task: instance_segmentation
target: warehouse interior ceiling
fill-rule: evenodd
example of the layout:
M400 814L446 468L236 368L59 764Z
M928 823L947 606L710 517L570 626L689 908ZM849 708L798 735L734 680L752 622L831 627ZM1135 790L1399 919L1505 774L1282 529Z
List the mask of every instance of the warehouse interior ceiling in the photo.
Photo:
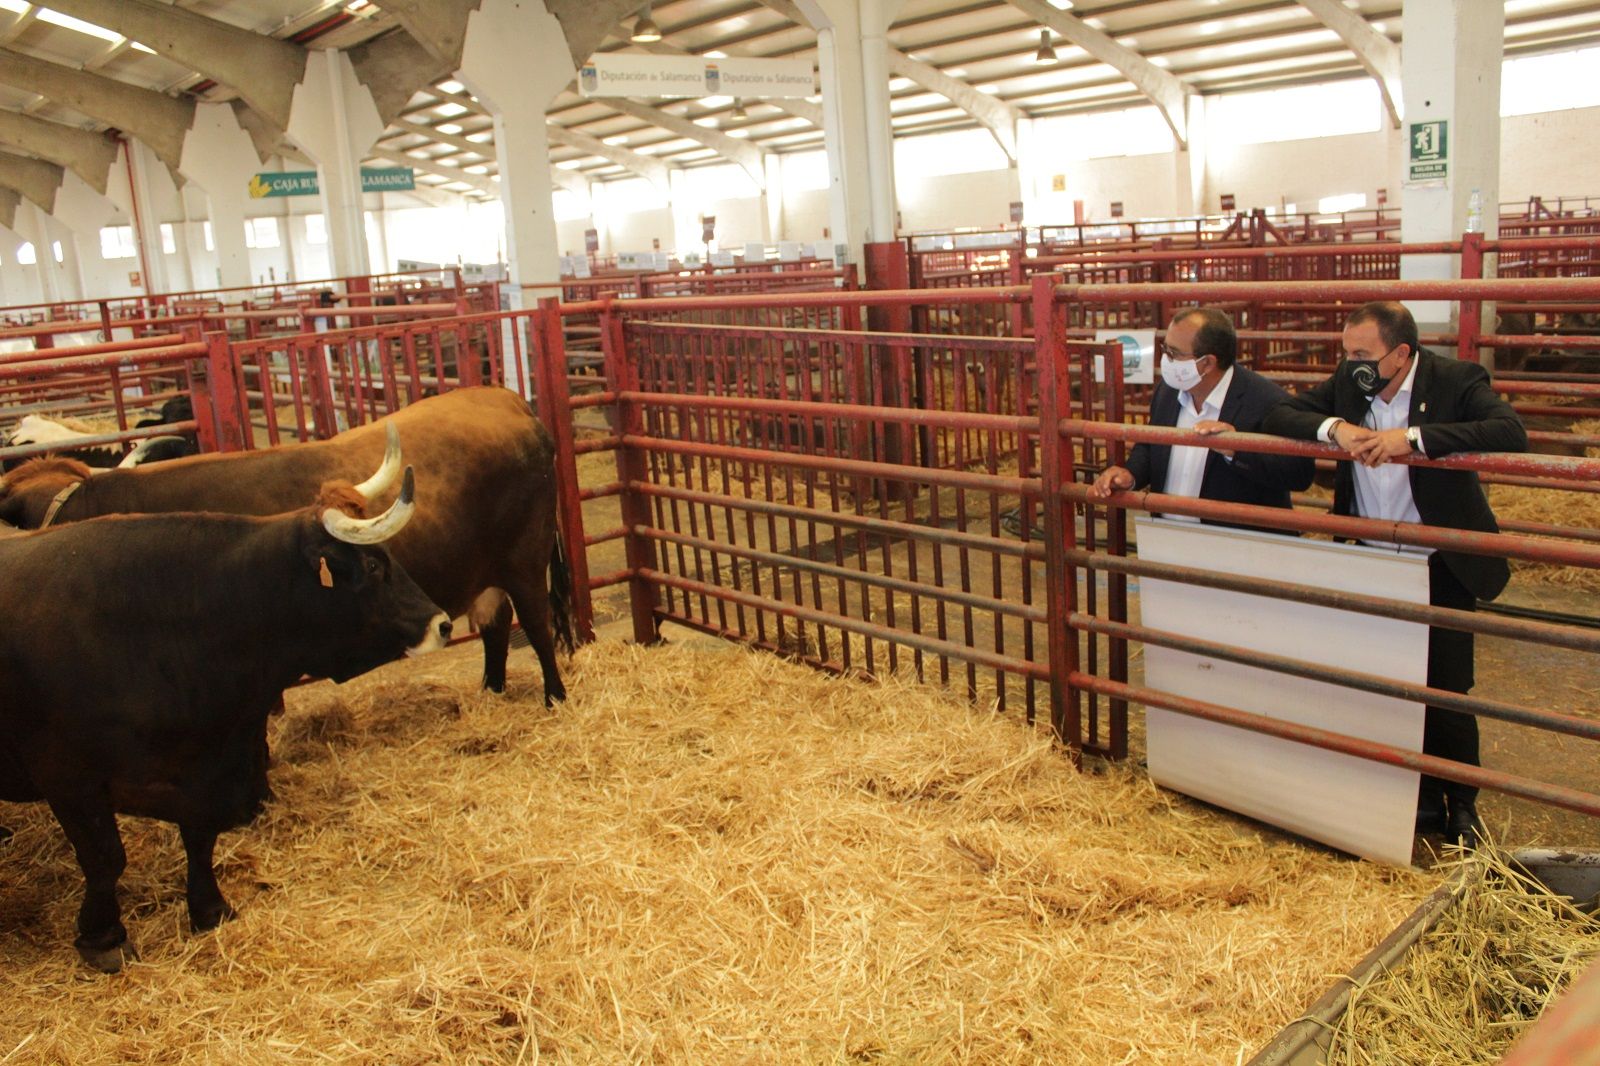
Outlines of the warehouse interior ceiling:
M890 29L892 122L897 137L979 126L968 90L1002 101L1014 114L1033 117L1139 106L1159 97L1159 87L1208 94L1381 75L1403 35L1402 0L905 0ZM59 0L56 7L0 0L0 65L8 51L175 96L218 102L240 98L241 91L187 65L160 44L147 45L81 16L103 3L137 4L173 19L204 19L311 49L404 48L433 43L404 37L421 31L411 0L110 0ZM677 167L725 162L711 131L778 153L822 147L820 97L790 101L728 99L617 101L582 98L571 85L547 109L550 122ZM818 34L791 0L661 0L627 12L598 45L598 52L641 51L695 55L816 59ZM403 101L370 158L378 164L413 163L418 184L475 199L494 198L497 168L491 117L458 81L440 75ZM1512 57L1600 43L1600 0L1506 0L1506 55ZM0 83L0 108L81 129L104 130L108 125L28 88ZM583 180L605 180L630 174L618 152L605 157L553 138L552 162ZM662 30L660 42L639 45L629 40L637 17L646 11Z

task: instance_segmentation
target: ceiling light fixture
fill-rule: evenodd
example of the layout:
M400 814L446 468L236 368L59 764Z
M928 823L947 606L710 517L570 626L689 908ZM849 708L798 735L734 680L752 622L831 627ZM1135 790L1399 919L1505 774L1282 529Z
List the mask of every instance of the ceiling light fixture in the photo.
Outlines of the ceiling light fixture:
M1035 65L1050 65L1057 63L1057 56L1050 39L1050 31L1046 29L1040 29L1040 46L1034 57Z
M629 40L634 43L653 43L662 40L662 32L651 16L651 6L648 2L644 7L643 11L636 21Z
M736 119L748 119L748 112L742 99L736 99L735 104L731 116Z

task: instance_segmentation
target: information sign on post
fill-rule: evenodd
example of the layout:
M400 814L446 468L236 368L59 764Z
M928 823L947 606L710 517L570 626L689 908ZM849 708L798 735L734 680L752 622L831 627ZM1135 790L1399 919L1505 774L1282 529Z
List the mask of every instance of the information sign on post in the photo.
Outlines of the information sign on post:
M1155 330L1103 329L1096 332L1095 343L1119 343L1123 348L1123 384L1152 384L1154 380L1154 370ZM1097 355L1095 365L1095 382L1102 382L1106 379L1103 360Z
M1409 123L1409 154L1408 181L1412 183L1447 180L1449 173L1449 152L1448 119Z
M1236 207L1236 198L1234 194L1222 194L1220 200L1220 205L1221 211L1225 213L1235 211Z
M585 229L585 242L586 252L591 255L598 253L599 247L598 231L594 228Z

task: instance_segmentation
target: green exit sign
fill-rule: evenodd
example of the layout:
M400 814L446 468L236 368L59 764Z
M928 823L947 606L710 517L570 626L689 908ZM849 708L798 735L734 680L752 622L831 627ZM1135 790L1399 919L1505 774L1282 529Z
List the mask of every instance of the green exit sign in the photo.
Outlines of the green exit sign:
M1443 180L1448 178L1449 158L1448 120L1434 120L1409 123L1409 157L1408 180L1412 182Z

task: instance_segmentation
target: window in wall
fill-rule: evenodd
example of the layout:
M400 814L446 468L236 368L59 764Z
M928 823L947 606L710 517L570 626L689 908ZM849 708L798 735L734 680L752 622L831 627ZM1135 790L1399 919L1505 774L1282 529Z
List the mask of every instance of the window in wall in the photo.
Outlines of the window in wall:
M1600 78L1595 75L1596 64L1600 64L1600 47L1506 60L1502 67L1500 110L1502 116L1519 115L1600 105Z
M272 248L279 247L281 243L277 219L273 217L252 218L245 221L245 243L248 248Z
M208 220L202 223L204 247L206 251L215 251L213 227L211 222Z
M37 263L37 258L35 246L30 242L25 242L17 249L17 261L18 265L33 265Z
M1318 202L1318 213L1337 213L1364 209L1367 205L1367 195L1363 193L1350 193L1320 198Z
M924 177L1005 169L1008 164L1005 154L987 130L962 130L919 136L897 138L894 143L895 172L904 177Z
M1043 118L1034 122L1032 142L1034 149L1047 167L1074 160L1159 154L1173 151L1175 146L1170 130L1157 108L1144 106L1122 110Z
M132 225L108 226L100 228L101 257L106 260L134 258L137 254Z
M162 250L164 254L175 254L177 250L174 226L168 223L161 223L159 229Z
M64 249L61 241L57 240L52 242L51 248L54 261L58 264L64 263Z
M311 245L324 245L328 243L328 236L325 216L321 214L311 214L304 217L304 221L306 242Z
M1381 99L1375 81L1364 79L1255 92L1222 94L1209 99L1206 114L1208 137L1212 143L1233 144L1264 143L1372 132L1381 129L1382 115Z

